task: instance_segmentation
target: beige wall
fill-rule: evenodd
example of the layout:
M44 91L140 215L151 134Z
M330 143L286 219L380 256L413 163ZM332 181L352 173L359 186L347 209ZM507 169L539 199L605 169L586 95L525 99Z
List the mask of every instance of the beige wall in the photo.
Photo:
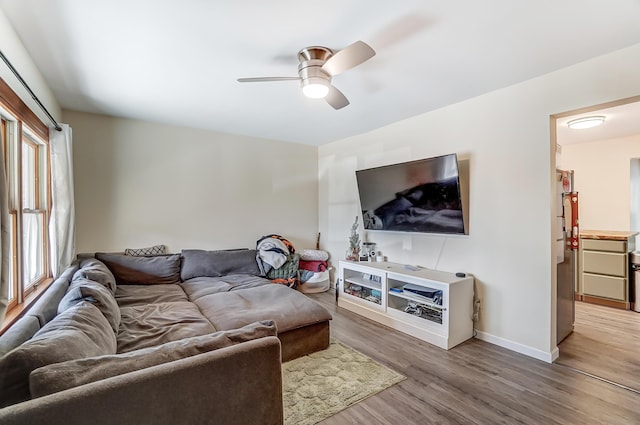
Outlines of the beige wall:
M253 247L260 236L271 233L280 234L290 239L298 249L314 247L318 229L317 148L313 146L278 142L85 113L64 111L64 120L73 127L75 191L77 230L77 251L114 250L166 243L174 253L186 248L219 249L241 247Z
M474 274L483 308L477 328L481 338L548 361L555 356L555 265L552 238L552 171L555 167L549 139L549 115L640 94L640 44L451 106L320 147L319 152L313 147L67 111L62 119L73 127L78 251L113 250L165 242L173 252L185 248L251 247L259 236L271 232L287 235L298 247L313 246L318 229L322 232L324 247L332 252L334 261L343 257L351 224L359 211L354 170L454 152L469 164L469 236L438 236L395 234L377 234L371 238L391 261L416 264L448 271L463 271ZM0 46L57 119L60 114L59 106L4 16L0 11ZM0 74L32 106L32 102L4 68Z
M59 120L61 116L61 110L50 89L6 17L3 11L0 9L0 49L36 95L53 116L55 119ZM36 103L7 66L0 60L0 76L21 98L39 117L46 125L52 127L51 123Z
M476 325L479 337L529 355L549 361L557 354L555 335L555 259L552 245L552 171L555 167L555 153L550 144L550 115L640 94L640 44L541 77L378 129L374 131L319 147L320 199L320 230L326 237L324 247L332 253L334 259L343 258L351 225L355 216L360 213L354 170L456 152L460 160L469 160L469 236L442 236L376 232L367 235L390 261L413 264L452 272L461 271L473 274L482 303L481 321Z
M574 183L580 197L579 211L581 228L599 230L630 230L630 162L632 158L640 158L640 135L606 140L587 143L564 145L562 149L562 169L575 170L574 177Z

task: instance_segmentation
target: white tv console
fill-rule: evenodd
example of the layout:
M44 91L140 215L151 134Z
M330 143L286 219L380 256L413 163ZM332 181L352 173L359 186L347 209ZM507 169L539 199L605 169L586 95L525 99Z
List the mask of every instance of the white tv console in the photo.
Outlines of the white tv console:
M468 276L461 278L451 273L387 262L362 262L340 261L338 281L338 305L380 323L445 349L450 349L473 336L473 278Z

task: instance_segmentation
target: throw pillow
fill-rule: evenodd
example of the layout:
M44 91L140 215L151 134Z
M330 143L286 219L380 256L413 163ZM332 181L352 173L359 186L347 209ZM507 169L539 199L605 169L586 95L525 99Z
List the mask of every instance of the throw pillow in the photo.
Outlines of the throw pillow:
M112 293L115 293L116 287L116 281L114 276L105 264L94 258L85 258L80 263L80 267L73 276L72 281L82 278L91 280L101 284L110 289Z
M138 248L134 249L130 248L124 250L125 255L134 256L150 256L163 255L167 254L165 245L154 245L154 246L143 248Z
M245 274L257 276L261 275L256 259L257 251L252 249L244 249L240 250L222 250L216 251L194 250L182 250L183 263L181 273L181 278L183 281L194 277L218 277L233 274Z
M180 282L180 274L181 258L179 254L166 255L162 256L144 257L132 256L120 254L96 253L96 258L104 263L111 271L115 277L117 284L172 284Z
M83 301L88 301L95 305L103 314L111 326L115 334L117 334L121 319L120 310L113 293L104 286L94 281L83 278L78 278L72 282L64 297L63 297L58 306L58 312L59 314L71 307Z
M329 257L329 253L326 251L320 250L304 249L300 254L300 259L304 261L327 261Z
M29 382L29 374L34 370L47 365L83 358L116 353L116 337L111 327L101 312L93 304L86 302L82 302L68 309L56 317L41 329L28 341L8 353L0 359L0 408L30 399Z
M96 357L69 361L40 368L30 374L30 385L32 396L39 397L111 377L219 349L247 341L268 336L276 336L276 327L274 321L263 321L250 324L242 328L193 337L167 343L122 354Z

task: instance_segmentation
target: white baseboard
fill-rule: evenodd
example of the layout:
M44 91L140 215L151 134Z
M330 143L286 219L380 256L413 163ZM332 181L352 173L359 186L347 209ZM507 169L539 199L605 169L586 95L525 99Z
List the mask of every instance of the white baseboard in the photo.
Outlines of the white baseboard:
M476 338L511 350L548 363L552 363L558 358L559 352L558 348L556 346L552 352L547 352L525 345L490 334L482 331L476 330Z
M556 346L551 353L551 361L548 363L551 363L555 361L559 356L559 348Z

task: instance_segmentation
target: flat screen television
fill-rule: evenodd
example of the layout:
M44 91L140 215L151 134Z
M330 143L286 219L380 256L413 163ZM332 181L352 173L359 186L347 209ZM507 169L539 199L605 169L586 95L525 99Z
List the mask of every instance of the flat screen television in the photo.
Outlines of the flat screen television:
M364 226L368 230L454 234L465 234L457 154L451 154L442 156L356 171L356 176Z

